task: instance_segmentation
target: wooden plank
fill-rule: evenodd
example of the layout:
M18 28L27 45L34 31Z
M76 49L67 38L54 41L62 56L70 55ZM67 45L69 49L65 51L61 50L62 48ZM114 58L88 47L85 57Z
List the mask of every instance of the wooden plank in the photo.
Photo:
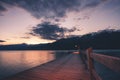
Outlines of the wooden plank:
M103 64L107 67L113 70L113 71L120 72L120 58L109 56L95 53L91 54L91 57L95 60L101 63L102 64Z
M22 72L11 77L9 77L3 80L90 80L89 73L85 68L84 64L83 63L80 59L79 54L71 54L67 56L58 60L56 60L52 62L50 62L41 66L39 66L35 68Z

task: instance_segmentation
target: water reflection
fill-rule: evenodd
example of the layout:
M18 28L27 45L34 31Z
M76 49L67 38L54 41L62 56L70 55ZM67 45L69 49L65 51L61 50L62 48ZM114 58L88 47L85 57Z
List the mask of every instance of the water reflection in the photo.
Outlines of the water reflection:
M25 70L36 66L50 61L55 59L54 54L50 54L52 53L56 53L53 51L0 51L0 79L9 75L9 76L14 74Z

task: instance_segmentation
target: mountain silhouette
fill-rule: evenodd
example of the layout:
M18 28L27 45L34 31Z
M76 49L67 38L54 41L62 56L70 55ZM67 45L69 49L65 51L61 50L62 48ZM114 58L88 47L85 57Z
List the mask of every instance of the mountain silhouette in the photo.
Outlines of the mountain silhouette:
M81 49L85 49L89 47L93 47L95 49L120 49L120 30L108 29L104 30L103 30L96 32L89 33L81 36L76 37L66 38L60 39L52 43L42 44L33 45L29 45L24 43L23 44L7 45L2 45L0 46L0 50L74 50L78 48L74 46L76 46L76 45L80 47Z

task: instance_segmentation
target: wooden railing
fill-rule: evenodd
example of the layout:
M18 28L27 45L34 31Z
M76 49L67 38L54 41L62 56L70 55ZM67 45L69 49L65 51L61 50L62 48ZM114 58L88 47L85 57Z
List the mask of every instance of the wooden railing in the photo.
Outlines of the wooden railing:
M88 48L86 51L80 51L81 54L80 54L82 58L82 59L86 65L89 71L90 75L90 80L102 80L95 70L93 60L94 60L98 62L99 62L112 70L116 72L120 72L120 58L110 56L99 54L93 53L93 52L92 48Z

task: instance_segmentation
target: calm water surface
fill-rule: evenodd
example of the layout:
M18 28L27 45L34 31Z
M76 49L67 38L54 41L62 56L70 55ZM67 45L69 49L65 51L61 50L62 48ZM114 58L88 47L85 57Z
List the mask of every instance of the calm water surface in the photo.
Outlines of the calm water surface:
M0 79L4 77L12 75L25 70L36 66L50 61L55 59L54 55L55 56L56 55L52 54L56 52L52 51L0 51Z

